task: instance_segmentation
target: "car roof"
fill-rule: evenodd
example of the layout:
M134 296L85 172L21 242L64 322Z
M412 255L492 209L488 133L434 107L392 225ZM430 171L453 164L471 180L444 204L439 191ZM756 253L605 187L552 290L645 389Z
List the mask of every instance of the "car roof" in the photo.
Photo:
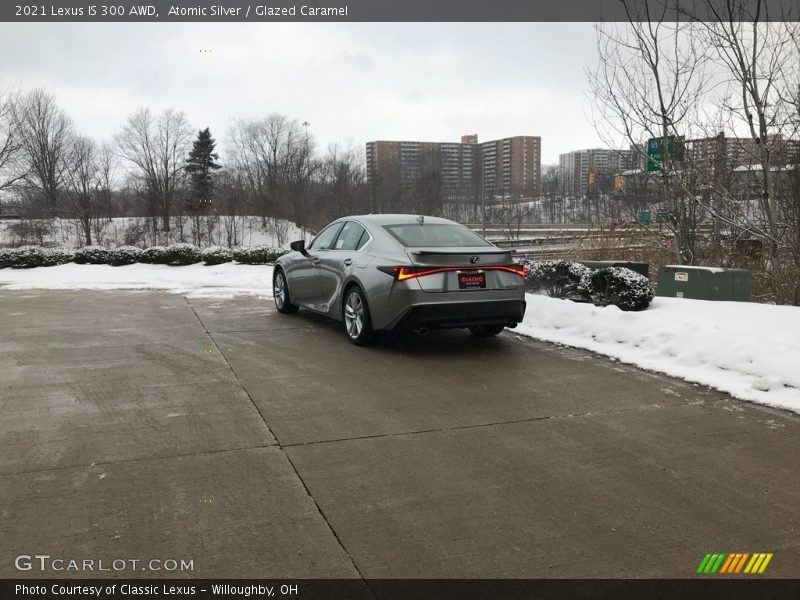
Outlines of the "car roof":
M338 220L359 220L367 224L382 225L409 224L415 224L420 215L406 214L368 214L366 215L355 215L342 218ZM453 224L456 222L447 219L424 215L424 223Z

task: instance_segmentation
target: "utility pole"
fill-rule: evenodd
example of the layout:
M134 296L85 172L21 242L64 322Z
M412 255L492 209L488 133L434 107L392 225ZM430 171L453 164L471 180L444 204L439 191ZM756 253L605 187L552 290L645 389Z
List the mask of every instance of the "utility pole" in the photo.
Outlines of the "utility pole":
M311 170L310 159L310 153L308 131L310 124L306 119L302 124L305 130L305 148L306 176L310 179ZM305 205L306 186L311 184L307 180L302 188L303 198L303 209L308 209ZM306 239L306 226L302 224L301 228L303 239Z
M485 162L483 150L483 144L480 147L480 171L481 215L482 237L486 237L485 208L485 186L484 182Z

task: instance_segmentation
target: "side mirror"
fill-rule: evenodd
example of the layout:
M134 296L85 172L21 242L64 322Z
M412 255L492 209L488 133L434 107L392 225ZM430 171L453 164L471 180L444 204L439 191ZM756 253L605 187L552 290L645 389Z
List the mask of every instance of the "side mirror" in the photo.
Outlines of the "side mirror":
M299 252L305 256L308 256L308 253L305 247L305 240L301 239L293 242L290 245L291 250Z

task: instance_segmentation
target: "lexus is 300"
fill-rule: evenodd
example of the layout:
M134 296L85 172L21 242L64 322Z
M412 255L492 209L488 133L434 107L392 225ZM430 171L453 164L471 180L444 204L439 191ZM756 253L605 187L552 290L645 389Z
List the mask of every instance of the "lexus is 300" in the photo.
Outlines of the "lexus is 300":
M468 328L475 336L490 337L520 322L525 312L524 267L513 262L509 250L497 247L467 227L446 219L424 216L384 214L346 217L337 220L322 229L308 245L302 240L291 243L292 251L278 259L274 268L273 285L276 308L282 313L291 314L304 307L343 322L349 340L358 345L368 344L376 331L412 330L423 333L435 328Z

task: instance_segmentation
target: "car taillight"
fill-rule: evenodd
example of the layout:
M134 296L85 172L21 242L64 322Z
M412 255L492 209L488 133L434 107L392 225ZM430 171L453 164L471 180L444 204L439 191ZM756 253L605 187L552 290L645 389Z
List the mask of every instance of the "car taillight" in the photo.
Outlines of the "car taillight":
M388 274L398 281L404 281L410 279L444 272L455 271L486 271L497 270L509 272L525 278L526 273L526 269L524 265L514 264L512 265L497 265L474 267L465 266L455 267L426 267L404 266L384 266L376 267L381 271Z
M395 266L393 267L378 267L378 269L392 276L398 281L402 281L431 274L454 270L450 268L439 268L404 266Z
M507 271L513 273L522 277L525 277L527 273L527 267L523 264L515 264L510 266L502 268Z

